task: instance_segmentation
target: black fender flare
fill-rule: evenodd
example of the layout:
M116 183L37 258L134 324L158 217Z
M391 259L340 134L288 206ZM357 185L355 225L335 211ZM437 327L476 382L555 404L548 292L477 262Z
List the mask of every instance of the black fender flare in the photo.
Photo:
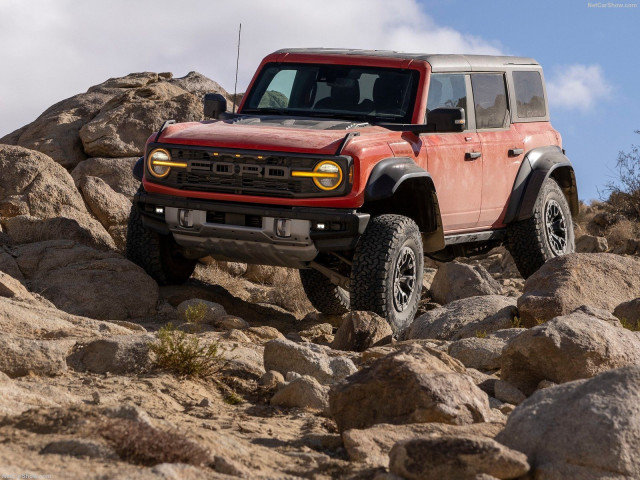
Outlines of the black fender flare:
M371 209L375 212L403 214L415 220L423 234L423 245L425 251L435 251L444 248L444 236L437 194L434 182L430 174L408 157L391 157L379 161L374 167L368 179L364 194L365 202L363 210ZM401 198L398 203L393 200Z
M133 176L140 181L142 181L144 170L144 156L138 159L134 165L132 172L133 172Z
M536 200L543 183L550 177L557 181L566 196L572 215L577 216L579 209L577 186L573 166L560 147L554 146L546 146L532 149L526 155L521 165L512 188L511 196L506 211L504 219L505 224L530 218L533 214Z

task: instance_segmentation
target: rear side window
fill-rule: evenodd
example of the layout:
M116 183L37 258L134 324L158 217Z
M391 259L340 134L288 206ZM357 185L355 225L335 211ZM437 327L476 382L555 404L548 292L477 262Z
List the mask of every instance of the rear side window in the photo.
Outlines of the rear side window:
M542 117L546 116L546 111L541 77L539 72L535 71L513 71L513 77L517 107L517 115L519 118Z
M508 119L508 114L506 88L503 74L472 74L471 77L474 101L475 104L476 128L480 129L491 128L501 128L505 126Z

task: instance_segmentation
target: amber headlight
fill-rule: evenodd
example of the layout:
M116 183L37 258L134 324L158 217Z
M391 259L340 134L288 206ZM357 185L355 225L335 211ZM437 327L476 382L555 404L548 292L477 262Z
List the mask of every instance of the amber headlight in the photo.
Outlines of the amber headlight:
M312 178L316 186L322 190L327 191L334 190L341 184L343 176L342 170L338 164L329 160L318 163L312 172L294 171L290 174L294 177L308 177Z
M148 155L148 169L152 175L158 178L164 178L169 174L171 167L182 168L186 168L188 164L181 162L172 162L171 157L168 151L164 149L155 149Z

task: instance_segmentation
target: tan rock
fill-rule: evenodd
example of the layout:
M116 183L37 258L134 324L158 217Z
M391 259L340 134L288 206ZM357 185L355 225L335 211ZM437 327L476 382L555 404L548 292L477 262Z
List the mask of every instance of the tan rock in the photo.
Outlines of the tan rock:
M529 327L557 316L567 314L579 307L586 305L611 311L619 304L640 297L640 259L605 253L595 254L575 253L551 259L526 281L523 295L517 301L523 325Z
M333 386L330 392L330 406L331 414L341 432L353 428L364 428L380 423L391 423L396 424L437 422L460 425L488 421L491 415L487 395L478 388L469 376L454 371L427 350L417 345L408 345L403 348L374 362L343 381Z
M443 305L459 299L483 295L498 295L502 294L502 288L491 276L483 266L479 265L473 266L455 262L451 262L441 265L436 274L431 285L430 290L431 298L435 302Z
M371 347L378 346L391 342L393 331L387 321L373 312L355 311L346 314L340 327L337 331L331 347L335 349L361 352Z
M116 192L125 195L131 202L141 183L132 174L133 168L139 157L112 158L98 157L94 157L81 162L72 170L71 175L76 185L79 189L87 177L97 177L101 179Z
M106 229L116 225L126 225L128 221L131 208L131 203L125 195L115 192L108 184L98 177L89 176L85 178L81 185L81 190L85 201L91 211Z

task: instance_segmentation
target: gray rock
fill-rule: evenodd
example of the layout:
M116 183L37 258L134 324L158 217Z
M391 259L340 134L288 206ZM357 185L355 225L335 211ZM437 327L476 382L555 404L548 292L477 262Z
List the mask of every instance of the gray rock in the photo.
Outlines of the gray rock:
M517 387L526 395L533 393L540 381L547 380L557 383L561 383L594 376L604 371L623 366L640 363L640 338L633 332L614 326L607 322L583 313L576 312L569 315L558 317L525 332L508 342L502 352L502 369L501 378Z
M518 388L503 380L497 380L494 384L494 393L495 397L499 400L513 405L517 405L523 402L527 398Z
M343 442L351 461L366 463L373 466L389 468L389 453L394 445L400 441L413 439L417 437L451 435L455 436L462 435L472 435L492 438L502 430L504 424L498 423L478 423L466 425L453 425L441 423L419 423L402 425L380 424L364 429L353 429L347 430L342 433Z
M306 375L295 379L278 390L269 402L273 405L292 408L293 407L314 410L327 414L328 412L328 395L329 387L321 384L314 378Z
M379 359L343 381L332 386L330 393L330 411L341 432L353 428L364 428L380 423L400 424L437 422L460 425L488 421L491 417L487 395L476 386L471 377L453 370L444 362L419 345L408 345L395 352Z
M607 240L605 237L601 237L590 235L582 235L576 240L575 247L575 251L579 253L597 253L606 252L609 248Z
M81 457L111 460L120 458L113 449L113 448L106 444L95 440L80 438L72 438L74 439L59 440L48 443L40 452L40 454L51 454L66 455L83 458Z
M640 297L620 304L614 309L613 313L620 321L624 323L627 328L632 328L636 329L640 328Z
M474 337L479 333L489 334L512 326L512 319L516 311L515 307L516 299L495 295L487 295L467 298L451 302L444 306L427 312L414 320L405 333L403 338L412 339L430 339L453 340L470 337Z
M538 391L515 409L509 417L505 429L495 439L509 447L525 453L531 463L533 476L538 480L570 479L593 480L605 478L635 479L640 477L640 458L637 454L637 447L640 443L640 366L630 366L606 372L588 380L576 381Z
M495 370L500 368L500 359L502 350L506 342L500 338L490 337L482 338L473 337L462 339L452 343L449 347L448 352L451 356L461 361L466 367L484 370Z
M214 325L227 315L227 313L223 306L217 303L196 298L180 302L177 308L177 314L178 320L188 322L200 322L212 325Z
M460 480L475 480L480 473L506 479L519 477L529 472L529 465L526 457L523 453L510 449L491 439L469 435L459 436L425 437L398 442L392 449L390 453L390 472L407 479L424 480L455 479Z
M584 305L606 310L611 313L618 304L640 297L640 258L628 257L605 253L596 254L574 253L551 259L526 281L523 295L518 300L518 308L520 312L523 326L530 327L560 315L565 315Z
M474 266L453 262L440 265L431 285L430 292L432 300L440 304L447 304L453 301L465 298L484 295L498 295L502 294L502 288L491 276L483 266L479 265Z
M61 374L67 371L66 357L76 341L70 340L39 340L24 338L3 332L2 339L2 355L0 355L0 371L13 378L27 375L31 373L38 375L52 376Z
M342 323L336 333L331 347L335 349L361 352L371 347L383 345L390 342L393 334L393 331L387 321L373 312L355 311L345 315Z
M16 247L14 251L19 268L30 283L33 290L39 292L59 309L73 314L99 319L121 319L138 318L153 314L156 310L158 298L158 286L141 268L115 253L98 251L71 241L59 240L27 244Z
M128 221L131 208L131 203L125 195L115 192L108 184L98 177L88 176L82 182L80 187L85 201L91 211L98 219L106 229L116 225L126 225Z
M338 356L332 357L328 354L329 348L313 344L300 344L284 339L274 339L265 344L264 357L264 364L265 370L275 370L286 376L287 372L294 372L304 375L312 376L322 384L327 384L335 382L356 372L357 370L352 360Z
M260 379L259 384L262 386L270 389L277 388L285 384L285 380L282 374L276 371L270 370L265 373Z
M153 341L154 337L150 335L118 335L107 338L78 343L74 351L68 358L69 365L75 370L103 374L107 372L115 374L139 373L147 370L153 365L149 349L149 343Z

